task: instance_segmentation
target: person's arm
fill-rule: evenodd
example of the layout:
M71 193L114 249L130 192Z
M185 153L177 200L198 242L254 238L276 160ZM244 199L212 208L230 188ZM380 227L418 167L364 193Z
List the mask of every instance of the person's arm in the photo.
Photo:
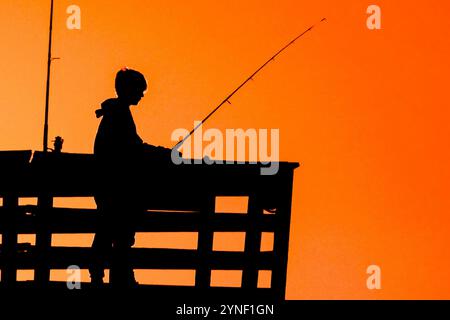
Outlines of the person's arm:
M143 143L144 151L147 152L151 152L149 153L156 152L162 153L166 152L170 152L172 150L163 147L161 146L155 146L147 143Z
M143 143L144 151L147 154L153 155L153 156L166 158L170 159L172 154L172 149L167 148L160 146L156 146L145 143ZM182 155L179 151L178 153L179 157L182 157Z

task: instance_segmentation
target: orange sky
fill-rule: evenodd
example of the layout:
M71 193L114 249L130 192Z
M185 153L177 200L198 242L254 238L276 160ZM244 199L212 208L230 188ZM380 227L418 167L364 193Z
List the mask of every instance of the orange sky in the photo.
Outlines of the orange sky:
M53 64L49 137L60 135L65 139L64 150L68 152L91 152L98 123L93 111L103 100L114 95L113 83L115 72L124 65L140 70L149 79L149 92L134 113L140 136L152 144L171 146L170 135L175 128L191 128L194 120L199 120L249 74L285 43L307 27L326 16L329 22L316 29L287 51L233 99L233 105L223 107L205 128L280 128L281 160L301 162L295 177L287 291L288 299L355 298L369 299L416 298L450 298L449 253L450 171L448 82L450 45L449 3L433 0L418 3L404 0L386 1L277 0L221 1L55 0L54 56L62 57ZM2 0L0 7L0 31L2 46L0 53L0 149L41 149L43 120L49 0ZM66 8L73 3L82 8L82 31L70 31L65 28ZM370 292L366 287L366 267L371 264L380 265L382 272L382 290ZM382 8L382 30L371 31L366 28L366 7L375 3Z

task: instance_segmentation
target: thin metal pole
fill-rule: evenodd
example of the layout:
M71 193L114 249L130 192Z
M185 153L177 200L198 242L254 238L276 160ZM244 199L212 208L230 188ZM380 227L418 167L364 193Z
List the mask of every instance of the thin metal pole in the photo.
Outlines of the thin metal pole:
M45 114L44 124L43 147L43 151L45 154L48 150L48 126L49 104L50 82L51 67L52 57L52 42L53 20L53 16L54 0L51 0L50 16L49 39L48 55L47 74L46 91Z
M253 80L253 77L257 74L279 55L290 46L297 41L297 40L310 31L316 26L314 24L291 41L277 52L262 65L250 76L241 84L230 94L215 108L199 123L194 127L188 135L187 135L172 148L178 150L185 141L205 122L224 104L227 103L231 104L232 103L228 100L237 93L248 81ZM322 18L319 23L326 21L326 18Z

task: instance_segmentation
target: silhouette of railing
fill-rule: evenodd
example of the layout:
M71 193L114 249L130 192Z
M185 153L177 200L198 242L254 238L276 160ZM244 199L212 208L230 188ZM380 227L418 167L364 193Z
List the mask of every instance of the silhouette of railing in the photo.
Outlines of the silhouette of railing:
M131 258L134 269L184 269L195 270L195 288L210 292L222 288L211 288L211 270L242 270L242 287L222 290L237 292L262 293L277 299L284 299L285 294L292 195L293 173L298 163L280 163L278 173L272 176L260 174L261 164L186 165L154 164L149 160L148 172L149 184L143 187L148 211L138 228L137 232L198 232L198 245L197 250L133 248ZM34 270L34 281L26 282L27 286L38 287L57 286L55 282L50 282L50 270L67 268L71 265L76 265L83 269L88 269L90 248L52 246L52 234L95 233L97 215L95 209L55 208L52 201L56 197L93 197L96 175L92 154L47 153L35 152L31 161L32 151L0 152L0 197L4 198L0 212L0 232L3 236L0 254L1 286L7 288L26 286L17 281L17 270ZM219 252L213 250L213 232L245 232L245 248L243 252ZM215 199L219 196L248 197L248 212L243 214L215 213ZM258 275L261 270L271 271L271 288L258 288ZM263 232L273 233L273 250L261 252L261 236ZM36 245L18 244L18 234L36 234ZM37 205L19 206L19 198L37 197Z

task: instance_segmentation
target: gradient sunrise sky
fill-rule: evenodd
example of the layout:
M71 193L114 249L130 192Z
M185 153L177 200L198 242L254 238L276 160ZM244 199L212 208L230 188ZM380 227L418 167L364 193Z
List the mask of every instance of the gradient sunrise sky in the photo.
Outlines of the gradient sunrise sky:
M450 170L448 81L450 44L449 2L434 0L423 2L374 0L331 1L276 0L220 1L56 0L54 28L54 56L59 57L52 69L50 136L63 135L65 152L91 152L98 121L93 113L102 101L114 95L114 74L125 65L143 72L149 80L149 90L140 105L133 111L140 135L151 144L172 146L171 133L176 128L192 128L193 120L200 120L238 84L273 53L310 25L327 16L328 21L303 38L266 69L213 118L204 128L280 128L280 159L302 163L295 175L287 290L287 299L359 298L367 299L422 298L450 298L450 253L448 249L450 218ZM0 4L0 149L40 149L42 145L49 6L48 0L2 0ZM372 264L380 265L382 272L382 290L369 291L366 286L366 267ZM368 30L366 8L372 4L380 6L382 13L382 30ZM82 14L82 30L68 30L66 8L73 4L80 6ZM168 242L191 241L168 238ZM189 182L178 181L180 189Z

